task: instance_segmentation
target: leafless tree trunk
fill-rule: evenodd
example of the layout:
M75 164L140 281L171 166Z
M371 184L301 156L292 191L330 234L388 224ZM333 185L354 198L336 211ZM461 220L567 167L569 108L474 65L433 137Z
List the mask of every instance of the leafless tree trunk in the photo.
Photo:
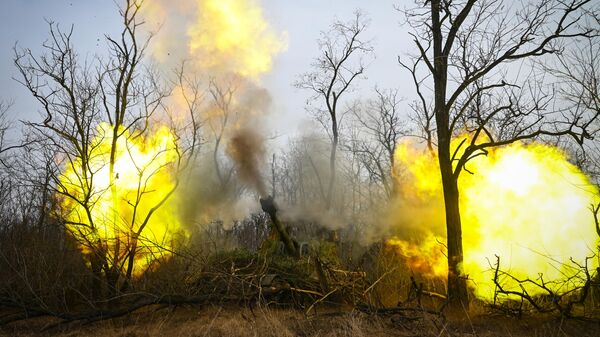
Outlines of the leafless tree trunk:
M393 194L395 184L391 179L391 174L394 169L395 163L394 156L398 143L402 137L410 134L404 125L401 114L400 105L401 101L396 90L383 90L375 87L375 97L367 101L365 108L357 107L354 112L359 127L358 134L353 137L349 150L360 159L374 181L380 182L388 198Z
M225 134L231 123L235 123L237 113L234 103L234 97L238 89L236 85L232 81L228 83L222 83L213 78L210 83L209 90L208 90L211 97L214 111L208 111L208 125L212 134L214 144L212 156L216 174L221 188L226 189L230 183L233 171L233 167L226 168L222 167L220 155Z
M460 218L458 179L467 162L476 156L485 155L488 148L543 136L571 136L580 144L590 137L589 127L599 114L586 112L558 113L551 105L553 97L545 92L541 83L533 73L525 79L520 76L510 76L509 65L535 58L550 57L563 49L561 43L567 39L588 38L595 34L594 29L585 26L585 17L592 4L589 0L558 1L548 0L525 4L521 7L508 4L501 0L452 2L433 0L418 3L420 7L404 11L413 31L412 36L419 52L413 58L413 64L402 63L412 74L418 95L422 100L425 121L421 124L427 126L426 133L436 129L437 153L443 185L448 243L448 294L451 305L468 306L466 276L461 268L463 260L461 216ZM429 113L426 98L427 86L432 87L433 112ZM428 120L429 116L435 116L435 129ZM459 139L458 145L453 144L454 139Z
M54 151L55 158L63 161L53 163L51 180L55 192L82 209L84 214L77 220L72 218L68 221L75 229L77 236L91 253L90 260L92 267L98 274L102 272L109 290L115 292L128 287L132 277L140 237L153 215L171 196L180 183L177 175L173 188L165 193L145 212L140 212L140 205L147 194L154 192L145 190L147 182L157 171L135 162L136 158L128 154L138 171L138 192L133 200L127 200L132 215L127 217L119 213L119 205L125 201L118 195L117 187L120 183L115 166L118 152L127 154L130 149L119 140L124 139L126 144L138 138L148 136L151 118L159 111L164 112L164 101L170 92L155 72L144 65L144 52L150 39L140 41L140 22L137 17L142 1L128 0L120 11L123 22L123 30L118 38L106 37L110 54L106 59L98 59L96 64L79 64L79 59L71 42L72 31L64 33L50 22L50 39L44 46L46 53L41 56L34 56L29 49L15 49L15 63L21 75L21 82L40 103L45 114L45 119L42 123L28 122L39 141ZM184 168L197 145L197 123L193 116L185 132L192 132L191 142L181 146L177 141L182 139L181 130L173 126L171 130L177 140L170 145L178 157L174 169L177 173ZM98 157L104 155L99 139L110 140L108 163L108 185L112 198L112 210L98 210L98 199L107 191L99 188ZM110 225L118 237L108 239L99 234L94 212L105 212L112 219ZM74 178L67 182L62 172L67 168L73 170ZM108 129L99 126L109 123Z
M313 92L311 100L316 101L325 106L327 109L317 108L317 118L326 129L331 139L331 145L329 157L329 174L325 198L326 208L330 209L332 205L333 192L336 178L336 157L340 140L340 127L342 111L340 105L340 100L352 87L352 83L364 73L363 58L372 53L373 50L368 41L363 40L362 36L367 27L367 22L360 12L356 12L352 20L348 22L337 21L332 24L330 31L322 33L322 39L318 42L322 54L312 63L313 71L301 75L295 84L296 87L309 90Z

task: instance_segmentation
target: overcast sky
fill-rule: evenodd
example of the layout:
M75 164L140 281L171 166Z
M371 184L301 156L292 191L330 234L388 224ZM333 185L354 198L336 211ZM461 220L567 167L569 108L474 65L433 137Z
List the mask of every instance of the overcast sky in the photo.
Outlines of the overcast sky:
M385 88L399 88L409 96L411 92L410 80L397 64L397 57L413 47L406 32L401 28L402 15L394 9L394 5L404 2L396 0L362 1L358 0L260 0L267 20L276 31L287 31L289 48L277 56L273 70L263 77L263 83L270 91L273 97L274 124L284 139L297 132L308 118L303 106L309 93L293 88L292 84L297 75L308 70L311 60L318 55L317 40L320 31L325 30L335 18L344 19L351 18L353 10L362 9L369 17L372 23L364 36L373 39L376 57L367 70L368 79L359 83L363 96L375 85ZM41 45L48 35L47 19L56 22L64 28L74 25L74 43L79 53L85 56L92 56L103 51L105 47L104 34L116 33L121 29L116 5L111 0L3 0L0 12L0 42L2 46L0 50L0 99L12 99L15 103L11 111L14 120L38 118L38 107L24 88L11 79L16 76L12 48L17 42L20 47L31 48L35 55L41 51Z

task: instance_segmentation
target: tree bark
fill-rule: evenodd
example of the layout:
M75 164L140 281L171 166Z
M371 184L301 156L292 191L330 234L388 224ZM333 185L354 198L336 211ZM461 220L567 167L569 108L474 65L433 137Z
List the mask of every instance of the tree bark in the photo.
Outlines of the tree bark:
M339 141L339 137L337 123L335 119L336 118L332 118L334 122L332 127L333 137L330 154L329 180L327 194L326 205L326 209L329 210L331 209L333 200L333 192L335 184L336 176L336 158L338 145Z
M447 238L448 260L448 300L451 307L462 308L468 308L468 295L466 281L462 271L463 254L462 237L462 226L459 205L459 194L457 177L453 175L453 167L451 158L450 139L451 139L448 128L438 127L438 137L439 141L438 152L438 158L442 182L444 201ZM436 118L439 114L438 123L448 121L447 117L448 113L441 112L436 114Z
M447 241L448 253L448 282L447 287L448 299L450 306L459 309L468 308L469 304L468 293L466 282L462 267L463 259L462 232L462 226L459 207L459 199L458 182L452 175L452 164L448 161L443 167L440 159L440 170L442 173L442 181L443 187L446 218Z
M461 220L460 216L458 183L457 178L453 173L453 166L451 154L451 146L452 132L450 124L450 108L447 104L446 100L448 65L448 59L443 50L443 42L442 29L440 21L440 1L433 0L431 4L433 43L434 112L436 120L438 143L438 159L442 181L445 210L448 252L448 279L447 290L449 306L457 309L469 307L466 280L462 274L461 265L463 260L462 237Z

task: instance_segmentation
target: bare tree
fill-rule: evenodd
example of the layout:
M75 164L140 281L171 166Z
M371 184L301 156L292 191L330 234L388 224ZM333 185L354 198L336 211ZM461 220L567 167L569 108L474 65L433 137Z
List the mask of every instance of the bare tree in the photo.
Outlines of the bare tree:
M355 109L354 114L359 127L358 135L353 138L350 150L357 155L374 181L380 182L385 192L388 197L392 195L394 184L391 180L391 173L395 167L394 154L401 137L409 134L401 115L400 106L401 100L398 96L398 90L386 90L375 88L375 97L367 101L365 107Z
M78 63L78 59L71 43L72 29L65 33L61 32L54 23L50 23L50 39L42 45L48 53L36 58L29 49L15 50L15 63L21 74L20 81L41 105L45 118L43 122L27 124L32 128L36 138L43 140L43 147L52 149L52 152L63 154L64 164L75 163L79 157L80 168L77 170L81 184L79 202L82 208L88 210L87 224L92 229L96 227L92 215L91 209L98 195L92 191L95 172L88 169L93 150L94 127L99 122L98 85L86 68ZM56 168L50 171L55 173L52 178L55 190L63 190L58 172L60 164ZM97 270L99 279L100 268L93 264L92 269Z
M295 83L296 87L313 91L312 101L318 102L319 106L316 110L316 117L325 128L331 138L331 146L329 158L329 174L325 198L326 208L330 209L332 204L333 192L336 176L336 156L340 139L340 128L342 111L341 100L352 87L354 81L363 75L365 68L363 61L364 57L370 55L373 50L369 42L363 39L363 34L369 24L362 14L357 11L354 15L353 19L347 22L335 21L328 32L322 32L322 37L318 42L321 53L315 60L312 65L313 70L300 76Z
M575 116L582 114L588 114L592 115L600 113L600 39L597 35L580 43L575 43L568 45L552 64L538 63L541 70L553 76L552 80L556 88L555 93L561 102L562 110ZM564 142L561 144L573 153L574 161L598 183L600 176L600 145L596 139L588 142L582 147ZM600 124L596 121L587 125L589 133L593 135L600 129ZM594 24L600 27L600 16L596 15L589 19Z
M176 129L187 130L185 134L180 135L180 141L185 148L194 149L204 144L205 140L202 137L202 132L201 128L205 124L206 120L200 116L202 107L205 100L205 92L202 88L202 83L195 75L186 75L186 63L182 62L181 66L174 71L175 78L173 81L174 90L173 94L180 96L183 104L183 109L186 113L183 117L180 111L182 107L177 107L173 109L166 108L172 125L176 125ZM196 162L200 151L194 151L194 156L190 158L190 162Z
M434 111L430 101L427 100L426 95L422 87L423 83L430 77L426 76L422 78L418 76L418 69L423 59L422 55L416 55L411 58L413 58L413 62L409 64L402 60L398 56L398 61L403 68L409 71L417 94L417 98L409 104L412 112L409 116L410 121L417 126L416 133L411 135L424 140L430 153L434 154L434 133L435 135Z
M44 149L51 149L54 157L51 177L53 190L64 199L62 215L73 235L87 251L91 267L97 278L103 277L111 292L127 289L134 271L134 262L140 251L140 240L147 240L143 234L152 217L171 197L179 185L178 173L185 167L197 147L197 125L193 116L185 131L193 134L190 142L182 146L182 130L171 127L172 140L147 158L137 158L134 152L134 143L147 137L154 130L150 124L158 119L157 112L164 112L164 101L170 92L153 70L144 66L144 51L150 39L140 40L138 31L141 24L137 17L142 2L127 0L120 12L123 22L123 28L118 38L106 37L110 53L106 59L97 59L95 64L81 63L71 41L73 29L64 32L50 22L50 39L44 44L45 54L36 57L29 49L15 49L15 63L21 75L20 81L40 104L45 117L44 121L28 123ZM125 158L136 171L137 191L123 196L117 187L122 184L116 166L117 158ZM148 188L148 183L154 176L166 171L173 172L174 182L167 190L158 192ZM113 203L109 209L102 209L101 198L109 193ZM109 227L115 234L114 238L105 237L100 230ZM166 161L167 152L174 153L176 158ZM108 165L108 177L103 176L104 165Z
M118 211L119 197L117 190L117 183L118 174L115 170L116 157L119 150L119 144L121 137L130 133L132 138L138 137L146 132L150 117L160 108L167 93L164 89L159 87L158 81L151 71L142 72L144 53L150 39L140 40L138 30L142 23L137 17L142 4L141 0L127 0L124 7L119 9L123 22L123 28L118 39L106 36L111 56L108 61L100 67L98 84L103 108L111 127L109 169L109 176L112 199L112 221L116 233L120 230L120 215ZM147 221L142 222L139 230L133 230L135 219L132 220L129 236L133 239L127 257L126 280L130 280L139 237L139 232L144 228ZM114 261L108 275L110 279L109 284L116 284L120 272L118 261ZM113 258L119 257L121 244L118 239L114 247ZM139 205L139 197L133 205L135 210Z
M234 99L238 89L233 80L229 81L220 81L215 78L212 78L208 89L212 102L212 107L208 114L207 122L214 142L212 156L215 170L221 189L226 189L230 183L235 168L231 165L228 167L223 167L221 155L222 147L226 133L232 124L236 122L238 112L234 104Z
M311 170L310 164L309 154L306 153L305 142L301 140L292 140L288 146L286 151L281 153L279 160L275 162L279 164L275 171L277 175L275 180L279 182L277 192L279 200L286 204L294 206L303 206L312 198L320 198L318 191L314 196L311 190L306 172Z
M3 224L0 228L7 226L9 222L9 218L7 215L13 213L9 211L11 202L13 201L13 194L15 181L11 175L12 163L6 156L6 152L12 148L6 145L6 133L9 129L8 117L7 115L12 105L12 102L0 100L0 216L7 218L2 220Z
M527 61L533 58L548 58L562 51L564 41L579 38L588 38L596 32L586 27L584 18L593 3L588 0L555 1L551 0L537 1L520 6L500 0L477 1L469 0L459 2L433 0L418 2L418 7L404 11L419 53L412 58L413 64L402 63L412 74L417 92L422 102L427 132L434 130L443 188L448 242L448 293L450 304L468 306L466 276L461 268L463 258L461 220L459 206L458 178L470 159L487 153L486 149L543 136L571 136L580 144L590 137L589 127L597 118L597 112L555 109L553 96L544 85L542 75L531 70L524 73L517 64L530 70ZM431 116L435 117L435 126L428 120ZM431 94L433 104L428 103Z
M8 128L8 124L6 120L8 111L9 111L13 104L13 102L4 100L0 100L0 137L4 138L5 133Z
M6 133L9 128L9 123L7 119L7 114L13 104L11 101L0 100L0 154L1 154L15 147L12 146L7 146L5 142L6 140ZM1 162L1 157L0 160Z

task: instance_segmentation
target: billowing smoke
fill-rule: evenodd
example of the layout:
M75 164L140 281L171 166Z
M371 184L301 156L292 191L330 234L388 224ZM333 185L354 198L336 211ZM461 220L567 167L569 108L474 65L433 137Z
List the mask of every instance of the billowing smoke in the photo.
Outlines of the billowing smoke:
M184 0L175 2L167 0L146 1L142 10L147 28L155 32L149 48L151 56L165 73L183 66L184 83L178 82L174 88L171 105L175 115L180 111L184 114L190 108L187 100L193 90L186 86L199 83L202 100L195 108L196 120L203 122L200 132L203 144L197 160L187 173L186 182L179 191L181 202L181 211L186 223L201 224L220 219L226 227L235 220L242 219L260 206L246 191L249 187L262 195L266 193L266 189L260 178L260 163L264 161L265 147L262 125L266 124L265 117L270 111L271 96L260 84L261 76L270 71L277 54L285 50L287 43L286 32L278 32L269 25L257 0Z
M152 41L151 50L154 59L161 64L171 67L175 66L182 60L186 60L193 69L211 76L231 74L236 74L243 78L259 80L261 76L271 70L275 56L287 48L287 36L285 32L276 32L265 19L261 8L257 0L154 0L145 2L142 11L151 30L158 31Z
M262 198L268 194L261 174L260 164L264 162L265 156L265 149L263 136L259 134L256 130L248 128L244 128L235 131L229 142L227 149L228 156L234 161L238 175L243 182L251 186Z

